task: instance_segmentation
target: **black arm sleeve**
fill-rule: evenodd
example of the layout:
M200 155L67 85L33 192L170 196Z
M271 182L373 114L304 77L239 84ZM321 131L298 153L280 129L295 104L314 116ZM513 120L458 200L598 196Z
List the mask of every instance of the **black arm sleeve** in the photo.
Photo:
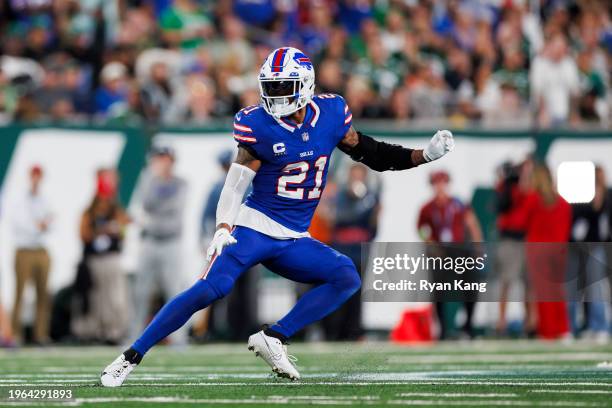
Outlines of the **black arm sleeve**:
M359 139L357 146L349 147L340 143L336 146L342 151L347 154L354 160L362 163L375 171L398 170L403 170L416 167L412 160L411 156L413 149L403 147L398 145L377 141L371 137L357 131Z

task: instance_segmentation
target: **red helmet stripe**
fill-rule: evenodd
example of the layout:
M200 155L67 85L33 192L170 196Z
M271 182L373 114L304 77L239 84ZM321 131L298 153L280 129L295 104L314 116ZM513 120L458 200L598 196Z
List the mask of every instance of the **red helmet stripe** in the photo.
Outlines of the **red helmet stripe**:
M272 67L272 71L275 72L281 72L282 70L283 65L284 57L287 51L286 47L281 49L277 50L273 59Z

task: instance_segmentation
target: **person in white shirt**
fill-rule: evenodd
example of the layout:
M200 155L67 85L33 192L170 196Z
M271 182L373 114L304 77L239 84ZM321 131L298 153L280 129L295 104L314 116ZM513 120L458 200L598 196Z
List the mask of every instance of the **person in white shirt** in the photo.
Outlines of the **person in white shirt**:
M569 54L567 48L567 41L563 34L557 34L548 40L542 53L534 59L530 74L531 90L536 109L538 125L542 127L561 126L573 121L577 120L576 107L576 99L579 93L579 75L575 61Z
M44 241L51 219L48 206L40 191L40 186L43 176L43 172L40 166L33 166L30 171L30 187L26 194L17 201L12 212L13 236L16 249L15 261L16 283L15 302L13 310L12 322L14 334L18 340L22 336L21 313L22 300L26 284L31 280L36 290L36 315L34 324L33 337L34 342L44 344L48 342L49 302L47 288L50 260Z
M135 278L133 298L134 314L130 326L130 337L135 339L146 326L150 311L151 298L158 291L168 300L179 294L184 284L181 265L183 220L187 190L186 181L175 174L176 153L170 146L156 145L151 150L149 167L145 172L136 192L134 198L138 223L141 227L139 265ZM188 326L184 326L173 334L170 339L174 345L185 345L188 340Z

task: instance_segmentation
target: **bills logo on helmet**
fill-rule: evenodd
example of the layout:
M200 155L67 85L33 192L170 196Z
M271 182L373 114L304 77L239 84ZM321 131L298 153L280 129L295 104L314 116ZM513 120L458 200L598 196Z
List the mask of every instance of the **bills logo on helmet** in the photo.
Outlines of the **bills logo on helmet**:
M310 70L312 69L313 65L309 58L304 54L302 53L295 53L294 58L295 61L300 65Z

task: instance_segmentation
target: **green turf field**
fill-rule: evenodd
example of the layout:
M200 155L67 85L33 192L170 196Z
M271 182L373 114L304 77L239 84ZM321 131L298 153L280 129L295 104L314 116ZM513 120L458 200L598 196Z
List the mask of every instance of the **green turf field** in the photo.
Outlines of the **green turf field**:
M580 343L565 345L553 343L490 341L476 343L450 343L428 347L397 347L383 343L290 345L290 352L298 357L303 380L294 383L271 377L267 366L248 351L245 345L223 345L195 346L180 351L165 346L154 349L121 389L106 389L97 385L97 373L118 354L118 348L63 348L0 350L0 405L31 406L29 402L7 403L8 390L33 388L71 387L75 398L69 401L41 402L39 406L133 407L254 406L349 406L353 405L386 406L408 405L423 406L524 406L587 407L612 406L612 346L598 346Z

